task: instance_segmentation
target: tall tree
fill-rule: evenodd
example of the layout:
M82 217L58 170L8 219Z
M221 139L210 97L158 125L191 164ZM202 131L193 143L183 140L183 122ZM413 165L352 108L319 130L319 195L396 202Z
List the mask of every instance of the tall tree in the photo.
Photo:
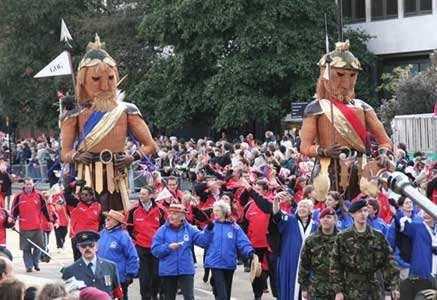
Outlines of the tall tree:
M315 0L224 0L220 1L210 0L171 1L151 0L139 32L156 51L155 58L151 67L137 87L132 96L141 101L141 107L147 111L153 123L159 127L171 130L178 128L189 122L212 126L216 129L250 127L255 123L279 125L279 120L289 108L291 101L305 101L312 98L318 73L317 62L324 52L324 14L327 13L329 33L333 33L335 29L335 2ZM353 50L358 49L361 54L366 52L365 42L367 37L360 33L350 32ZM369 54L364 61L371 63L372 58ZM365 76L359 79L365 81L369 78Z
M58 78L34 79L34 74L46 65L63 50L64 46L59 42L60 24L61 17L66 21L74 40L72 44L73 65L77 66L88 42L94 39L96 31L106 43L109 52L119 64L120 73L130 75L122 87L127 90L131 85L135 85L146 69L149 61L147 57L148 49L137 35L137 28L141 21L146 1L121 0L77 0L73 1L65 0L49 0L41 1L23 0L19 1L11 0L1 0L0 5L0 88L0 113L11 117L13 121L17 122L19 127L56 128L57 124L57 114L56 93L59 89L73 91L70 77Z

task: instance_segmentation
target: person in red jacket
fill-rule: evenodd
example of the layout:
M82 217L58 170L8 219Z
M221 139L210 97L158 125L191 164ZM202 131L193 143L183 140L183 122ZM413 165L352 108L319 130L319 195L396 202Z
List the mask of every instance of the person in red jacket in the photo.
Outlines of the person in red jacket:
M55 213L57 218L55 224L54 223L57 248L61 252L64 248L65 239L68 231L69 220L69 216L67 210L66 202L62 192L58 190L58 193L53 194L51 197L51 202L54 208Z
M255 278L255 279L252 283L252 287L255 299L260 299L262 296L267 285L267 278L270 277L270 281L272 288L272 293L277 294L273 283L275 279L274 269L270 270L269 267L269 258L271 254L267 236L271 212L271 206L267 205L259 206L260 202L273 204L273 199L270 198L269 188L267 182L264 180L258 180L253 188L247 181L242 180L242 185L245 186L246 191L241 197L244 207L244 218L247 223L247 235L261 263L263 270L261 276ZM262 201L257 201L257 198L262 198Z
M149 186L145 186L141 188L139 195L140 198L137 204L129 211L128 218L128 226L127 228L136 245L137 251L140 261L139 277L140 285L140 291L142 300L157 299L160 285L158 271L158 261L151 253L151 246L154 235L161 225L165 224L165 213L155 202L150 196L153 192L153 188Z
M76 233L83 231L91 231L98 232L102 226L104 219L102 213L102 207L95 197L94 190L90 187L86 186L81 189L79 199L77 206L70 210L70 235L71 239L74 258L75 261L81 257L76 241Z
M6 209L2 208L0 208L0 254L5 253L7 257L11 259L12 256L10 252L6 247L6 228L10 228L14 226L14 221Z
M49 219L47 219L42 213L41 216L41 229L43 230L44 242L44 248L43 248L48 254L49 250L49 241L50 233L53 231L54 227L54 222L55 222L57 218L53 206L49 200L49 197L47 193L43 193L45 203L47 207L49 215ZM49 263L51 258L44 253L41 253L40 260L43 262Z
M35 190L33 179L27 177L24 181L23 191L17 195L14 199L11 211L13 218L15 219L19 218L20 240L20 248L23 252L23 258L27 273L28 272L32 272L33 267L36 271L40 271L39 264L41 253L39 249L27 241L27 238L40 247L44 249L44 239L42 227L42 216L51 221L45 201L40 193Z

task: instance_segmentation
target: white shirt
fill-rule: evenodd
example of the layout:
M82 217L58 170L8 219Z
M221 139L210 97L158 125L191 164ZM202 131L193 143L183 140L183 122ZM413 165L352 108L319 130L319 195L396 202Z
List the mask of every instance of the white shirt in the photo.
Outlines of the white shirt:
M95 257L90 261L86 260L83 256L82 258L84 262L86 267L88 267L88 264L91 263L92 263L92 267L91 268L94 274L96 273L96 272L97 256L93 256Z

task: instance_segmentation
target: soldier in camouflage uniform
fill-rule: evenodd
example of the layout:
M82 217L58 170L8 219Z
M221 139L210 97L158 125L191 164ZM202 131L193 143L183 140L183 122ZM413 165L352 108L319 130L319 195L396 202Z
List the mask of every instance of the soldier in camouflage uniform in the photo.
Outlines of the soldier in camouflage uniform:
M301 255L301 259L298 279L301 286L302 294L302 299L334 299L335 294L330 277L330 258L329 254L333 248L337 232L336 226L337 218L334 208L325 208L320 215L320 226L317 232L306 239Z
M362 199L352 203L349 211L352 215L354 220L354 226L347 230L339 234L336 238L333 249L331 253L331 274L333 283L333 287L336 293L335 300L347 299L360 300L377 300L381 299L382 292L375 274L380 272L383 278L386 296L391 295L393 299L399 299L399 271L396 269L389 245L384 236L367 225L368 209L366 200Z

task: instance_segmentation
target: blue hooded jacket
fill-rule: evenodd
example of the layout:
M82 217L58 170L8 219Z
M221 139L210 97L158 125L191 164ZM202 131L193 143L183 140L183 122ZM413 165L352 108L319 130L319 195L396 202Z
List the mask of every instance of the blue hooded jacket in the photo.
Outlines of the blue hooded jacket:
M241 228L236 223L227 221L223 222L215 221L213 230L212 231L212 240L206 250L205 260L204 264L206 268L229 269L235 269L237 261L237 253L240 253L244 258L248 258L253 254L254 250L248 238Z
M139 258L133 242L127 231L120 226L117 226L109 230L104 228L100 233L100 238L98 244L98 248L97 255L102 258L106 259L113 262L117 265L120 281L121 283L125 282L128 278L133 278L137 277L139 266Z
M159 228L153 240L151 251L154 256L158 258L159 262L159 276L194 275L195 272L192 251L193 244L203 248L207 247L209 241L212 236L208 231L200 231L195 227L184 221L182 225L178 228L174 228L167 222ZM181 245L177 250L173 250L168 247L172 243L180 243Z

